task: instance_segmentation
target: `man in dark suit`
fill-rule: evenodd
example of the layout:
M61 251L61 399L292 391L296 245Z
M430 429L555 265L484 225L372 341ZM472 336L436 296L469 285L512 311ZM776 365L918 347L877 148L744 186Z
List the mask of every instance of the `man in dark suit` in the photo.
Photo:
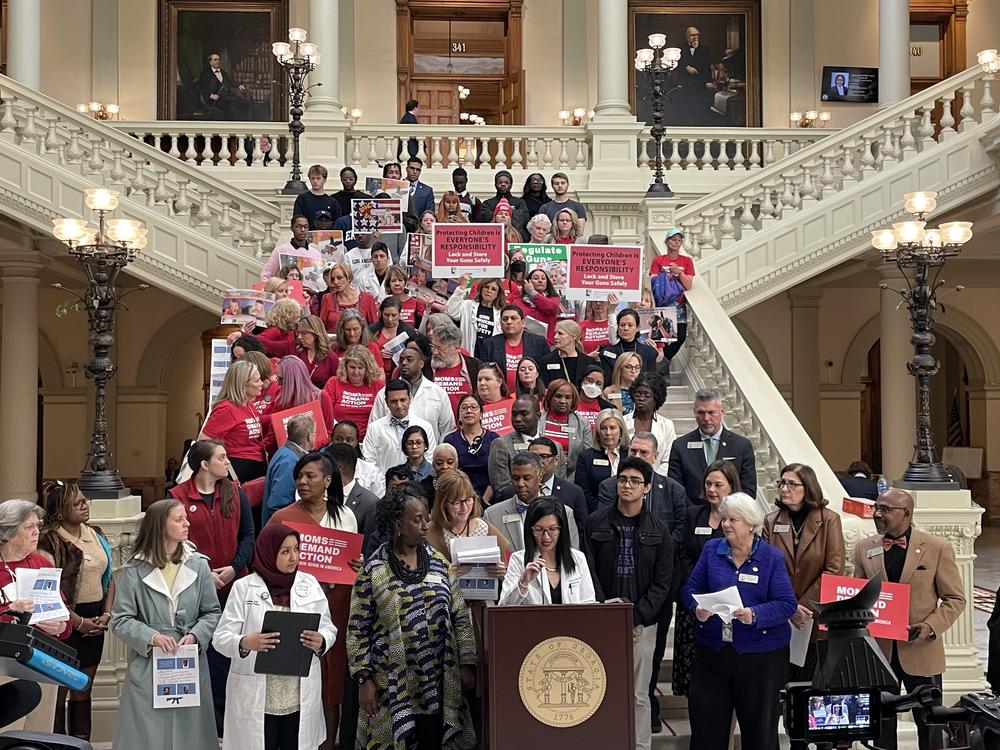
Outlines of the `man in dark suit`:
M896 676L908 693L925 684L941 685L942 675L946 665L944 635L962 613L966 605L963 585L951 541L912 527L914 500L909 493L893 487L877 498L873 517L878 533L859 541L854 550L854 576L868 579L880 573L886 581L910 585L908 640L876 639ZM925 724L918 712L914 711L919 750L940 747L940 730ZM877 746L894 750L896 746L896 717L894 713L882 720L881 733ZM900 693L899 683L892 692Z
M434 192L431 187L419 181L423 165L422 160L415 156L409 156L406 168L407 176L410 186L409 211L418 217L418 221L425 211L435 212L436 206Z
M496 495L504 491L511 485L511 463L515 454L522 451L528 451L531 445L539 436L539 425L541 413L538 401L533 395L525 394L516 398L511 407L511 423L514 431L495 440L491 444L488 462L489 479ZM557 451L556 467L563 465L563 451L556 443Z
M198 88L207 119L226 120L249 120L251 112L251 102L243 96L247 88L233 79L231 75L221 69L221 56L217 53L213 53L208 56L209 68L202 73L198 80Z
M864 461L855 461L847 469L847 475L841 478L841 483L847 495L851 497L875 500L878 495L877 483L871 479L872 470Z
M823 101L836 101L843 100L847 95L848 90L845 75L841 74L836 74L833 85L826 89L822 98Z
M375 530L375 508L379 498L356 482L355 477L356 467L358 458L357 451L350 446L342 443L328 445L324 451L339 472L344 492L344 505L352 510L357 520L358 532L366 535Z
M538 456L542 464L542 473L540 491L540 496L553 497L561 501L567 508L572 509L579 534L583 534L588 511L586 501L582 490L576 484L555 476L555 469L562 454L560 447L550 438L540 437L531 441L528 451ZM509 486L499 491L497 500L506 500L514 495L513 487Z
M681 45L681 57L676 70L677 81L681 88L679 99L683 102L680 111L684 125L705 125L711 98L715 85L712 81L711 54L708 48L701 44L700 29L691 25L685 31L685 44Z
M690 503L702 503L704 473L708 465L717 459L730 461L737 467L741 484L741 490L752 497L756 496L757 482L754 448L748 439L723 427L725 410L720 393L715 389L702 389L695 394L694 415L699 427L689 433L676 439L671 447L668 476L684 485Z
M495 362L507 375L507 383L510 390L515 391L517 365L523 357L532 357L537 362L551 351L545 337L525 331L524 312L517 305L509 304L502 308L500 320L502 333L491 337L482 342L477 348L476 357L483 362Z
M419 102L414 99L409 99L405 105L405 111L399 121L399 124L419 124L415 112L419 107ZM415 157L418 152L418 142L416 138L409 138L406 145L408 156ZM397 151L397 160L401 160L403 145L401 141Z
M653 665L659 664L663 657L672 616L672 606L681 585L684 568L680 561L680 552L687 544L686 510L687 500L684 487L675 480L654 472L650 489L645 498L645 503L651 513L665 523L670 531L673 544L674 558L670 595L659 615L653 655ZM651 432L637 431L629 443L629 455L643 460L653 466L657 466L658 446L656 437ZM662 731L659 702L656 695L659 670L654 668L649 685L651 731L656 734ZM610 506L617 501L617 477L613 476L603 481L599 489L598 507Z

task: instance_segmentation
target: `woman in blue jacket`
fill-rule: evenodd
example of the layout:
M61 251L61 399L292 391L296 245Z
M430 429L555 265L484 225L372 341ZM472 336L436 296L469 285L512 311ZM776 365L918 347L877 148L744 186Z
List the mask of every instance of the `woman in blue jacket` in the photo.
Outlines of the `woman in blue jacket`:
M778 695L787 671L790 630L789 621L798 605L781 552L759 538L765 514L756 501L742 492L729 495L721 504L721 523L725 538L708 540L683 590L683 604L696 615L695 652L689 695L692 750L714 750L727 747L731 716L734 709L740 728L743 746L764 750L778 749L777 727L779 714ZM727 625L719 614L698 606L693 595L718 592L736 586L743 606L735 611Z

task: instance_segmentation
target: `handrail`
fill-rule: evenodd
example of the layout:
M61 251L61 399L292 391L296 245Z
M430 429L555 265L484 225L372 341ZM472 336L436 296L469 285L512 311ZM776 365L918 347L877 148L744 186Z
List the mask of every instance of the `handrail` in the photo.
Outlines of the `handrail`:
M674 220L679 224L681 220L698 216L731 200L740 199L748 189L755 188L786 173L795 171L814 159L849 143L863 133L881 125L889 123L914 110L913 98L933 103L939 96L953 92L963 84L978 81L984 74L980 66L973 66L966 70L876 113L813 144L768 167L762 169L724 189L689 204L677 212Z

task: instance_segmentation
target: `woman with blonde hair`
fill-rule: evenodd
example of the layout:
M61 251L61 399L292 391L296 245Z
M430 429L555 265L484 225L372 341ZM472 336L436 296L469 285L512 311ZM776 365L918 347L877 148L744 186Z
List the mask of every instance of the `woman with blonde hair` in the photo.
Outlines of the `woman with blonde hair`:
M546 241L550 243L559 244L573 244L580 241L581 234L578 217L575 211L565 207L557 212L552 223L552 229L550 234Z
M628 434L624 420L615 408L599 411L594 424L594 446L583 450L578 457L574 477L575 483L583 490L589 512L593 513L597 511L600 486L603 481L617 474L617 469L621 460L628 455Z
M451 223L468 223L469 219L461 209L461 198L455 191L446 191L442 196L437 208L436 219L437 222Z
M295 353L304 364L311 380L319 388L323 388L329 379L335 376L339 362L339 358L331 349L329 337L321 319L314 315L308 315L298 322L296 330L297 349Z
M252 402L257 413L262 415L268 412L279 394L281 387L276 378L272 366L272 360L262 352L256 351L247 351L238 359L252 363L259 372L262 382L261 392Z
M581 341L582 334L580 326L575 320L565 319L555 323L553 335L554 347L552 351L540 360L540 375L547 386L557 379L565 379L572 383L575 387L579 388L583 369L587 364L591 364L593 360L584 356Z
M635 407L631 394L631 386L639 376L642 369L642 358L637 352L624 352L618 358L612 370L611 384L604 389L604 396L624 415L630 414Z
M267 355L273 357L280 357L295 353L296 347L295 327L302 316L302 308L295 300L285 297L276 301L272 307L266 318L266 327L260 333L253 335L255 339L262 344ZM240 331L231 333L227 338L230 345L244 333Z
M392 266L387 270L384 285L385 291L398 300L400 307L400 321L415 328L419 328L420 323L424 316L426 307L424 301L408 293L407 286L409 279L407 268L403 266Z
M222 443L226 450L231 466L242 483L264 476L266 472L265 456L260 415L253 405L254 400L260 395L263 384L258 368L250 362L241 360L231 364L227 370L219 394L199 435L198 440L212 439Z
M353 288L354 275L349 263L341 262L329 269L329 292L323 296L319 315L329 333L337 330L341 312L350 309L358 311L369 325L378 319L378 303L373 295Z
M336 423L346 420L354 422L358 426L359 439L363 441L377 393L383 386L384 370L367 349L360 346L352 346L340 359L336 377L330 379L323 390L331 399L334 405L333 414Z
M272 277L265 282L263 290L266 293L274 294L277 300L288 298L289 294L287 279L278 275Z

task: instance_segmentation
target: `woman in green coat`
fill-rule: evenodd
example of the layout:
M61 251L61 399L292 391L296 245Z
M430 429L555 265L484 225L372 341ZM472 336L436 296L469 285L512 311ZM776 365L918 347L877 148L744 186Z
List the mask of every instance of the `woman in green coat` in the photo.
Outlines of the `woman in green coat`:
M137 537L133 557L115 576L117 591L112 611L111 630L129 649L128 675L123 687L113 747L123 750L175 750L217 750L218 745L209 675L205 653L221 615L220 607L207 558L195 552L187 542L189 524L184 505L174 498L153 503L147 510ZM154 708L152 650L154 645L170 655L179 647L192 644L198 646L200 705L195 707Z

